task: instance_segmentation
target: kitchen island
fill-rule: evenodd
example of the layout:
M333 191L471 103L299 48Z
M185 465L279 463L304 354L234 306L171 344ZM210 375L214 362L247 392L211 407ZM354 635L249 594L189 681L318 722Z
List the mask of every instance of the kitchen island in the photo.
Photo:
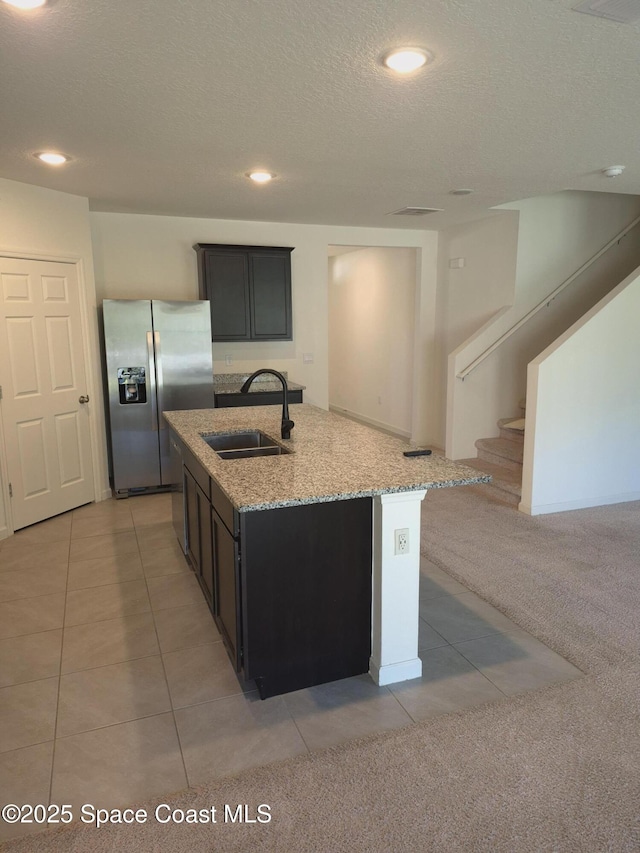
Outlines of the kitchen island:
M379 685L419 677L422 665L418 654L418 594L421 503L428 489L487 482L489 477L438 456L404 457L408 445L399 439L307 404L298 404L289 411L295 423L290 440L279 440L279 415L269 406L163 413L172 431L172 446L182 454L182 477L176 476L176 487L183 491L187 549L235 667L255 680L263 697L369 671ZM286 453L254 458L222 458L202 436L260 430Z

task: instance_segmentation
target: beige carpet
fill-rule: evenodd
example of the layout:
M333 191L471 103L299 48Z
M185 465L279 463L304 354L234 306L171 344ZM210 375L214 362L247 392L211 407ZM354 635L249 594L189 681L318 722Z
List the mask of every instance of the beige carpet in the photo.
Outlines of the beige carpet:
M477 487L429 493L423 518L423 550L436 562L588 673L581 679L472 710L439 717L407 729L267 767L165 799L174 808L206 808L228 804L270 804L272 819L269 824L161 825L152 820L143 826L93 828L78 826L5 844L6 851L83 851L239 851L327 851L436 851L444 853L529 853L534 851L636 853L640 848L640 504L634 503L532 519L486 497Z

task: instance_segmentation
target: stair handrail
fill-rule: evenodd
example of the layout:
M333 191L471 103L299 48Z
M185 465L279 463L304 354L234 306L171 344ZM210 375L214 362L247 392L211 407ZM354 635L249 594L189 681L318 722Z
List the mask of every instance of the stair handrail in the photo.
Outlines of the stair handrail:
M638 216L619 233L549 294L538 303L525 315L497 339L461 371L456 374L457 378L463 380L496 349L516 331L525 324L543 308L548 306L558 295L607 251L624 237L635 227L640 223L640 216Z

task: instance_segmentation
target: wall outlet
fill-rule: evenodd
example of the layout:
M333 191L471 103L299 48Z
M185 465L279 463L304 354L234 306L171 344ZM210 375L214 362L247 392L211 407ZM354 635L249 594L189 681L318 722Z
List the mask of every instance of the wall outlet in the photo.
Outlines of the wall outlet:
M403 528L394 530L395 538L395 544L394 555L404 555L409 554L409 528Z
M465 267L465 258L453 258L449 260L449 268L454 269L460 269Z
M233 363L233 356L230 354L225 354L224 358L225 360L225 365L230 367Z
M303 353L303 364L313 364L314 362L314 353L310 353L306 352L308 353Z

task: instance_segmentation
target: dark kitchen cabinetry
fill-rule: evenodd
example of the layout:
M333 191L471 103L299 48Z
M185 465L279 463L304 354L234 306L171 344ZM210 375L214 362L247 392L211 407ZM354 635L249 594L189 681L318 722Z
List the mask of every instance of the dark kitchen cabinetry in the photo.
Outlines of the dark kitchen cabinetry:
M240 567L239 516L229 500L219 487L216 481L211 479L211 510L212 544L215 599L213 614L217 625L236 671L240 671L242 667L242 627Z
M241 513L241 570L243 622L244 677L254 679L262 698L368 672L371 649L372 498L360 498Z
M236 671L255 681L262 698L367 672L371 650L372 501L369 497L238 513L216 482L183 445L185 510L187 518L188 554Z
M242 665L241 644L241 601L239 551L238 541L232 536L213 506L211 510L212 528L213 562L215 570L216 605L214 611L214 616L236 671L240 670Z
M212 524L208 477L201 477L202 471L191 455L190 459L191 467L195 469L199 482L207 487L205 491L185 464L184 471L183 487L186 513L187 555L197 577L209 605L215 612L215 595L212 538Z
M198 513L200 548L200 576L202 589L210 605L215 609L216 605L216 591L214 587L214 568L212 544L213 538L213 529L210 503L205 494L198 488Z
M189 450L183 446L182 453L184 462L183 477L184 506L186 515L187 555L217 624L236 670L241 667L241 647L240 634L241 626L239 584L239 555L237 514L228 500Z
M238 393L214 393L215 407L219 408L249 406L274 405L282 405L282 391L255 391L244 394ZM303 402L303 391L296 389L288 390L287 399L289 404Z
M194 246L198 257L199 297L210 301L213 341L259 341L292 339L291 274L290 256L293 249L284 247L241 246L199 243Z

